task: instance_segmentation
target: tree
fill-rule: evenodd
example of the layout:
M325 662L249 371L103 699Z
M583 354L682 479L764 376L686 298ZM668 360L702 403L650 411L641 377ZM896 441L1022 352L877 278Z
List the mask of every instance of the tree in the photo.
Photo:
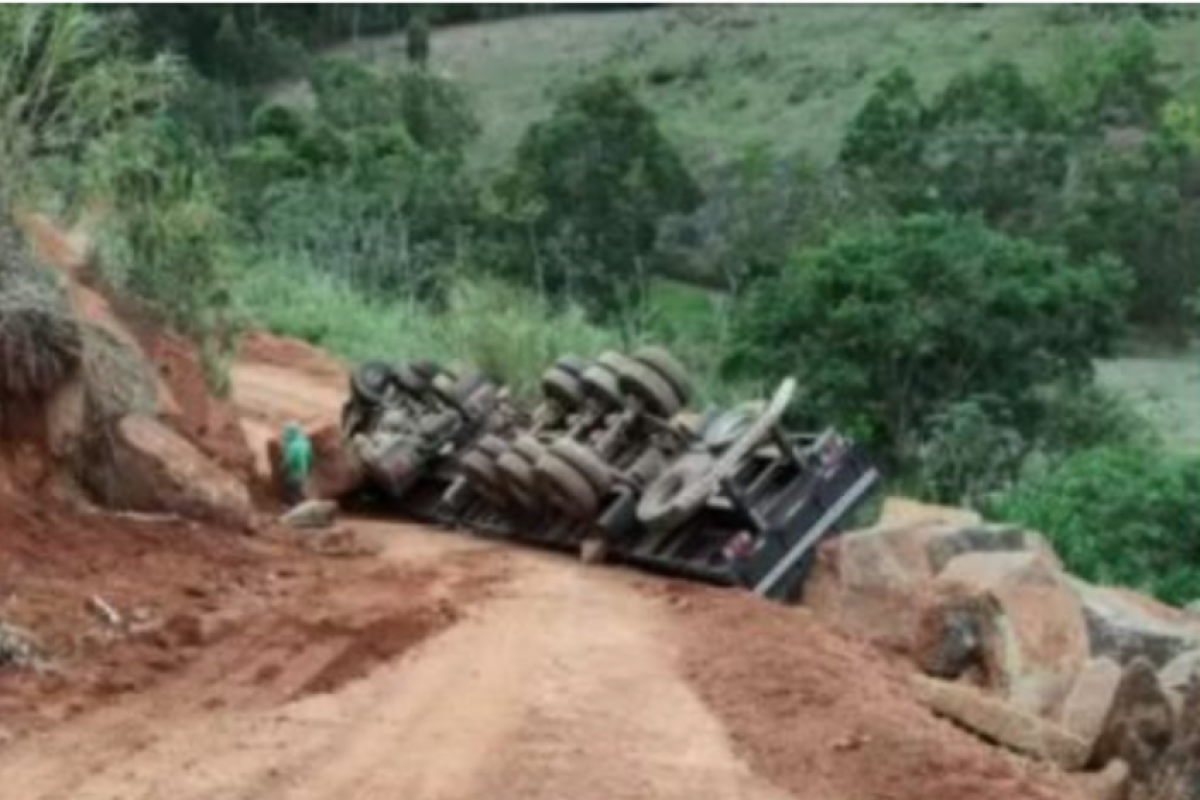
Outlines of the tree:
M957 213L981 213L990 224L1009 230L1029 231L1040 221L1042 208L1054 199L1067 173L1067 149L1062 120L1041 90L1027 83L1014 65L1000 61L977 71L958 74L928 105L919 98L913 77L901 67L881 80L847 130L841 154L842 164L877 181L898 210L904 213L945 210Z
M1031 389L1055 380L1090 378L1092 359L1112 346L1120 330L1122 302L1129 283L1122 270L1110 261L1069 263L1061 251L992 231L977 218L919 216L880 225L843 229L823 247L801 251L778 278L762 282L750 292L735 316L735 347L728 366L733 372L772 376L795 374L806 389L806 410L815 422L840 424L876 445L898 464L912 466L921 432L953 404L982 397L1004 405L1016 431L1028 430L1036 420Z
M659 222L669 214L690 210L698 200L699 191L670 141L662 133L653 112L641 103L628 83L613 76L604 76L577 84L560 98L550 119L532 126L519 144L515 171L502 186L509 210L524 221L512 236L519 245L510 259L510 271L523 281L554 294L564 294L584 302L593 310L610 316L631 306L647 280Z

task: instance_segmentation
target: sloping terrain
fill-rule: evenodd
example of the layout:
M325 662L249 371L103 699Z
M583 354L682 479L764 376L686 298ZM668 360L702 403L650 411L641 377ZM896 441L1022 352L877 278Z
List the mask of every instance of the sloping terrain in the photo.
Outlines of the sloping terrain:
M950 6L856 5L795 6L746 5L742 6L679 6L635 11L559 14L453 27L435 32L432 51L433 65L464 81L481 116L482 134L473 157L484 167L502 164L528 125L548 115L556 89L578 78L611 68L639 82L672 138L693 155L728 159L752 145L765 144L782 153L803 151L821 162L834 158L843 128L881 75L901 64L912 71L925 91L937 91L956 72L1002 58L1016 62L1032 76L1048 76L1065 55L1082 46L1112 41L1122 23L1115 15L1090 14L1065 7L1001 5ZM1200 16L1170 18L1154 29L1155 41L1175 83L1200 88ZM347 44L332 51L384 66L403 62L404 36L387 36ZM301 87L291 87L284 96L303 96Z
M62 652L58 676L26 675L0 685L8 741L0 746L0 799L75 799L408 797L413 798L693 798L1012 798L1073 796L1061 778L984 745L931 715L912 697L900 668L866 645L851 644L803 613L737 594L669 583L394 522L353 521L358 538L378 544L378 556L323 561L289 545L296 535L243 539L215 529L132 528L120 518L83 532L77 518L28 508L37 525L39 579L15 572L4 577L13 594L35 596L41 583L62 589L64 627L73 635L106 624L84 618L67 626L69 606L101 592L124 614L143 604L156 610L145 633L121 635L94 651ZM292 380L263 380L261 344L235 373L234 399L245 418L262 427L304 413L305 392L315 390L312 413L321 416L321 397L341 382L315 360L296 365ZM148 588L134 590L135 574Z

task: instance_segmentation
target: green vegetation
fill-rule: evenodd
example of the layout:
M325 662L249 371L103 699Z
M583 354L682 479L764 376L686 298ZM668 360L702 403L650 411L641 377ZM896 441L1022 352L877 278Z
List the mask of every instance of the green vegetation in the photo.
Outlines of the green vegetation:
M842 424L893 457L897 465L913 467L925 433L938 415L947 413L956 403L975 401L978 412L991 405L1010 417L1017 430L1028 435L1038 420L1034 388L1060 381L1080 382L1090 377L1091 359L1111 348L1119 331L1121 300L1128 286L1119 268L1111 262L1068 263L1061 252L989 230L979 219L916 215L888 225L843 229L825 247L803 250L780 276L755 285L735 318L736 339L730 366L741 373L802 376L806 392L803 407L813 418Z
M898 484L913 494L986 508L1045 529L1081 573L1147 586L1175 601L1187 595L1181 578L1158 574L1154 555L1125 559L1120 573L1103 571L1119 551L1149 542L1182 561L1197 533L1176 492L1194 489L1195 465L1170 455L1126 399L1106 387L1140 384L1133 359L1093 366L1136 335L1161 348L1188 341L1197 326L1191 301L1200 291L1200 103L1199 17L1189 8L692 7L543 16L442 29L497 13L492 6L435 7L415 17L405 7L313 6L291 14L265 7L140 7L118 11L20 6L0 12L0 160L12 199L72 213L87 208L100 219L102 276L199 341L216 386L237 331L254 325L313 341L348 359L426 357L477 364L529 397L550 357L655 341L677 352L697 376L703 403L747 396L787 373L800 378L804 424L835 424L867 443ZM1190 374L1178 380L1171 412L1151 420L1183 432L1197 393ZM1115 475L1141 470L1157 482L1134 480L1105 496ZM302 83L287 89L266 83L290 75Z
M1143 589L1169 602L1184 602L1196 598L1200 571L1200 503L1200 461L1140 448L1109 448L1088 449L1071 456L1042 476L1029 479L998 503L993 510L1000 516L1045 532L1069 568L1088 580Z

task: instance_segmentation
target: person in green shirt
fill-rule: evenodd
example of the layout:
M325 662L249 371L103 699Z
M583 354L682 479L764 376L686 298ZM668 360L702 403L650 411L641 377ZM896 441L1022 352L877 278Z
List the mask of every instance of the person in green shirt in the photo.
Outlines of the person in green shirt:
M297 504L305 498L307 485L313 463L313 454L311 442L297 423L288 423L284 428L282 440L283 450L282 454L285 502L291 505Z

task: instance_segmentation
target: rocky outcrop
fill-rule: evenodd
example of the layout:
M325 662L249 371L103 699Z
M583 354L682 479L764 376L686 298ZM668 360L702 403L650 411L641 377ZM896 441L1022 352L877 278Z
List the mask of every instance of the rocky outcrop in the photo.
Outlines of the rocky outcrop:
M1064 700L1072 683L1089 658L1088 638L1079 599L1056 565L1037 552L988 553L976 552L958 556L950 561L935 581L938 588L959 597L987 598L994 617L986 622L987 635L981 638L981 662L986 666L993 686L1019 708L1034 714L1048 714Z
M1136 658L1124 671L1091 757L1098 765L1119 758L1128 765L1134 783L1144 783L1152 778L1162 756L1170 744L1174 731L1174 715L1152 664L1144 658Z
M1184 652L1200 648L1200 625L1188 615L1143 596L1119 589L1095 587L1077 581L1076 587L1082 599L1088 627L1091 650L1094 655L1110 657L1124 665L1139 657L1148 659L1157 667L1162 667Z
M1089 759L1108 722L1122 679L1123 672L1120 665L1106 657L1089 661L1076 679L1064 703L1060 716L1060 721L1063 727L1081 738L1088 745Z
M922 518L913 508L906 511L913 520L882 524L866 530L849 533L822 546L805 589L804 603L844 632L908 654L920 647L921 626L929 605L939 603L934 580L954 558L974 552L1035 552L1057 565L1057 559L1040 535L1010 526L985 524L969 518L967 522L951 521L954 515L937 511L942 507L914 504L927 515Z
M108 505L129 510L168 513L248 528L253 526L253 507L245 485L206 456L187 440L153 417L130 414L119 421L113 429L109 455L102 469L105 474L94 485L101 487Z
M1066 770L1077 770L1084 766L1088 755L1086 743L1078 737L1053 723L1022 711L998 698L963 684L940 681L917 676L912 683L919 698L934 712L994 742L1036 759L1051 762Z

